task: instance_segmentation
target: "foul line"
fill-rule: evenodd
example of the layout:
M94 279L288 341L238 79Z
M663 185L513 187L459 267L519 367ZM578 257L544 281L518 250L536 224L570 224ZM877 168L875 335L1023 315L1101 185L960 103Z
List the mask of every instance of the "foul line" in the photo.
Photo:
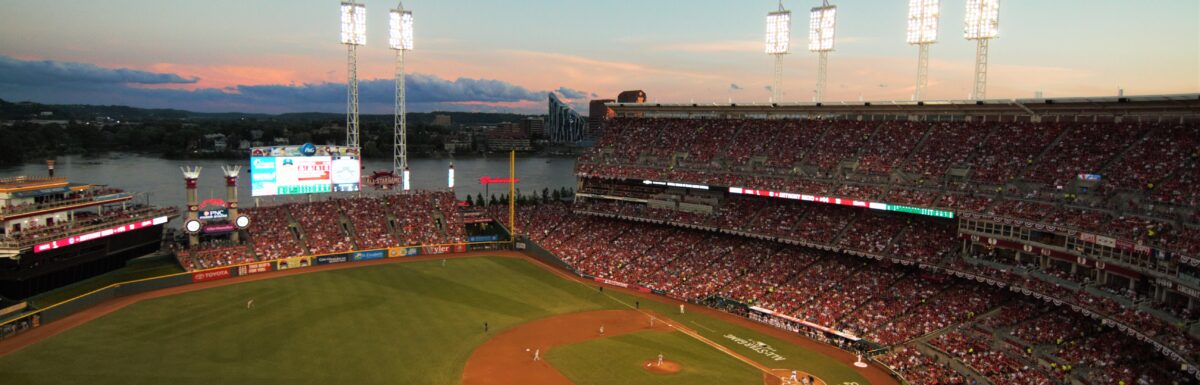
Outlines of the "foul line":
M680 322L672 318L668 318L673 322L666 325L714 348L715 349L749 365L769 375L774 376L782 381L787 381L786 379L775 374L772 369L731 350L723 345L714 342L692 330L679 326ZM607 292L602 294L616 302L650 317L654 317L650 313L613 296ZM819 377L813 376L817 384L824 385L829 384ZM571 280L591 289L591 285L577 279ZM811 373L797 371L806 375L811 375Z

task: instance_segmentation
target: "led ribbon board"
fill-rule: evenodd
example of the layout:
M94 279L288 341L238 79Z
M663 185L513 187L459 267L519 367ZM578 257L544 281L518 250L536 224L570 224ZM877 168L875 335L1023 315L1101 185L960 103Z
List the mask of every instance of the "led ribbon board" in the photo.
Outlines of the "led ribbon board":
M127 224L93 232L89 233L72 236L41 244L35 245L33 249L34 253L38 253L56 249L111 236L152 226L163 224L168 221L168 217L164 216Z
M730 187L728 192L735 194L750 195L803 201L866 208L877 210L898 212L944 218L954 218L954 212L950 211L899 205L877 202L802 194L798 193L779 192L767 190L751 189L739 187Z

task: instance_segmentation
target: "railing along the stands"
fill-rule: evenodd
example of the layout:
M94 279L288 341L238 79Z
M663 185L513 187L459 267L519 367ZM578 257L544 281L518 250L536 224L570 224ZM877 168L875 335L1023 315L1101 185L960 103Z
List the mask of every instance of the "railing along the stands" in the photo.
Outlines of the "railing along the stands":
M77 226L73 223L66 223L49 228L37 230L36 234L24 236L17 238L0 238L0 248L19 249L30 247L36 244L62 238L75 234L87 232L139 221L155 217L177 215L178 209L174 207L167 207L163 208L144 208L121 213L119 218L104 219L102 222L85 226Z
M72 199L35 204L12 206L8 206L0 208L0 216L7 216L16 215L68 206L93 202L100 203L127 198L132 198L132 195L126 194L112 197L112 199L96 200L97 197L102 197L107 194L101 194L99 195L94 195ZM114 191L108 194L121 194L121 191Z

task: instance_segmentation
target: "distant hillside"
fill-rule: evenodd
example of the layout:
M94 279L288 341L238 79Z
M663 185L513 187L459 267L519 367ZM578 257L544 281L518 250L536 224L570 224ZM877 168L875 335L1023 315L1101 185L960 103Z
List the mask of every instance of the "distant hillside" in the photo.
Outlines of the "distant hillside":
M125 106L81 105L56 105L27 102L11 102L0 99L0 119L5 120L49 119L56 120L92 120L98 117L108 117L112 119L126 121L203 119L240 119L244 118L311 121L316 120L336 121L344 119L344 114L310 112L277 114L279 115L234 112L214 113L204 113L173 109L148 109ZM427 113L409 113L407 119L415 124L428 124L433 122L435 115L449 115L455 124L493 124L507 121L514 122L524 119L530 115L502 113L447 112L431 112ZM369 115L364 114L361 119L374 121L391 119L392 115ZM50 116L39 116L43 112L53 112Z
M432 124L436 115L448 115L453 123L470 125L483 124L494 124L504 122L517 122L533 115L527 115L507 113L448 112L436 111L425 113L407 113L408 121L417 124ZM280 120L292 119L307 120L333 120L344 119L345 115L340 113L321 113L309 112L307 113L288 113L277 115ZM362 114L361 119L365 121L391 120L393 116L389 114Z

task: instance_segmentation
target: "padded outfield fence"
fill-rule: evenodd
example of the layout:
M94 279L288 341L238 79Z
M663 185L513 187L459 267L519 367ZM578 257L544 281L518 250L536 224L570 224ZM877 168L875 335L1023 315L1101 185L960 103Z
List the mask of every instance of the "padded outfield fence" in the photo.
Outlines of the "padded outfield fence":
M511 250L513 241L486 241L387 248L301 256L247 263L139 279L115 283L51 305L12 317L0 323L0 341L9 338L58 320L113 299L173 287L282 270L289 270L315 266L382 259L459 253L471 251Z

